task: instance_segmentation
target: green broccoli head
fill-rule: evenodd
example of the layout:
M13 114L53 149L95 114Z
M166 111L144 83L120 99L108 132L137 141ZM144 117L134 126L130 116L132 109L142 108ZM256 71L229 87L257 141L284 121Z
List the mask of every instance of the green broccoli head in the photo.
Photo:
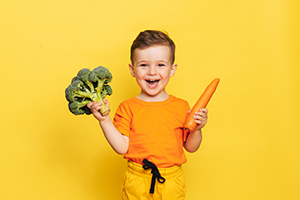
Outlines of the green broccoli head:
M66 98L69 102L69 109L72 113L76 115L85 114L89 115L91 113L90 109L86 106L90 101L91 103L92 95L81 80L77 79L73 79L72 82L67 88L65 92Z
M89 79L90 69L86 68L81 69L77 74L77 76L80 80L84 81L88 81Z
M111 95L112 91L111 87L107 83L111 82L112 76L108 69L104 68L105 67L100 66L91 71L89 69L85 68L79 71L76 77L73 78L70 85L66 88L65 93L66 98L69 103L69 109L72 113L76 115L87 114L87 115L92 114L90 110L86 105L90 102L102 102L104 106L99 112L103 115L107 115L110 111L108 107L104 104L103 100L107 95Z
M82 69L78 72L77 76L77 80L78 79L82 81L89 87L90 91L93 91L94 90L93 83L90 82L89 77L91 72L90 69L86 68Z
M107 95L111 95L112 93L112 87L111 89L110 85L103 85L101 93L101 98L105 98Z
M92 114L92 113L88 107L87 108L87 104L91 101L81 101L83 102L78 101L74 101L70 103L69 104L69 108L70 112L76 115L80 115L85 114L89 115Z
M92 82L97 82L99 81L103 83L104 84L106 84L110 82L112 78L112 75L108 69L102 66L98 66L100 67L95 68L90 74L89 80Z
M92 98L92 96L88 89L86 88L85 84L81 80L73 78L72 82L67 88L65 92L66 98L69 102L71 102L75 101L79 98L83 99L84 98Z
M77 80L78 80L77 76L75 77L71 80L71 84L72 83Z

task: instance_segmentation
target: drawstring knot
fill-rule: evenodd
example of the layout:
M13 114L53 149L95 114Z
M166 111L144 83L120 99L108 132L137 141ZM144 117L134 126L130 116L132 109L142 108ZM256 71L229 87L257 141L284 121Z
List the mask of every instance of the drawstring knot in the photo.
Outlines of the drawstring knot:
M152 169L151 174L152 172L152 179L151 183L150 192L152 195L154 192L154 188L156 180L157 179L159 183L163 183L165 182L165 178L162 177L159 172L158 167L157 169L156 165L149 161L145 159L143 161L144 164L143 167L144 170L151 169Z

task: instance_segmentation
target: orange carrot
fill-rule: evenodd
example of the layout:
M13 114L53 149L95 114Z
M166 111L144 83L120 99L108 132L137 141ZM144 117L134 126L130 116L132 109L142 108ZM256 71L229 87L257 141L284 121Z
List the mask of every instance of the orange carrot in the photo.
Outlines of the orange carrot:
M198 112L201 108L205 108L210 100L216 89L220 80L221 79L217 78L213 80L207 87L194 106L187 117L187 118L184 124L184 129L191 132L195 129L197 125L195 122L194 116L195 112Z

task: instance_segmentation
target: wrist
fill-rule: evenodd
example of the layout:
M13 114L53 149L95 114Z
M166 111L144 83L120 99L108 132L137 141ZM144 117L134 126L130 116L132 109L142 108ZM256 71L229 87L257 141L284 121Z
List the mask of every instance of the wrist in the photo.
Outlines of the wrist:
M197 128L191 133L196 134L200 134L201 136L202 132L202 128Z
M107 124L112 123L112 121L109 115L108 116L104 118L99 120L99 123L101 127L106 125Z

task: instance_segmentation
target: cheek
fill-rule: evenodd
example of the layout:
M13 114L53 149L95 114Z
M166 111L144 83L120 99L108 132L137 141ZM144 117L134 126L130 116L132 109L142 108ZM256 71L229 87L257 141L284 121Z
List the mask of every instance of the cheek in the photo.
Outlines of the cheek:
M169 70L167 71L165 71L161 72L161 77L164 77L162 78L167 79L171 77L171 71Z
M141 71L136 71L135 76L136 79L140 81L144 80L145 75L146 74Z
M136 77L136 78L141 79L143 79L144 75L142 74L144 73L138 72L135 73Z

